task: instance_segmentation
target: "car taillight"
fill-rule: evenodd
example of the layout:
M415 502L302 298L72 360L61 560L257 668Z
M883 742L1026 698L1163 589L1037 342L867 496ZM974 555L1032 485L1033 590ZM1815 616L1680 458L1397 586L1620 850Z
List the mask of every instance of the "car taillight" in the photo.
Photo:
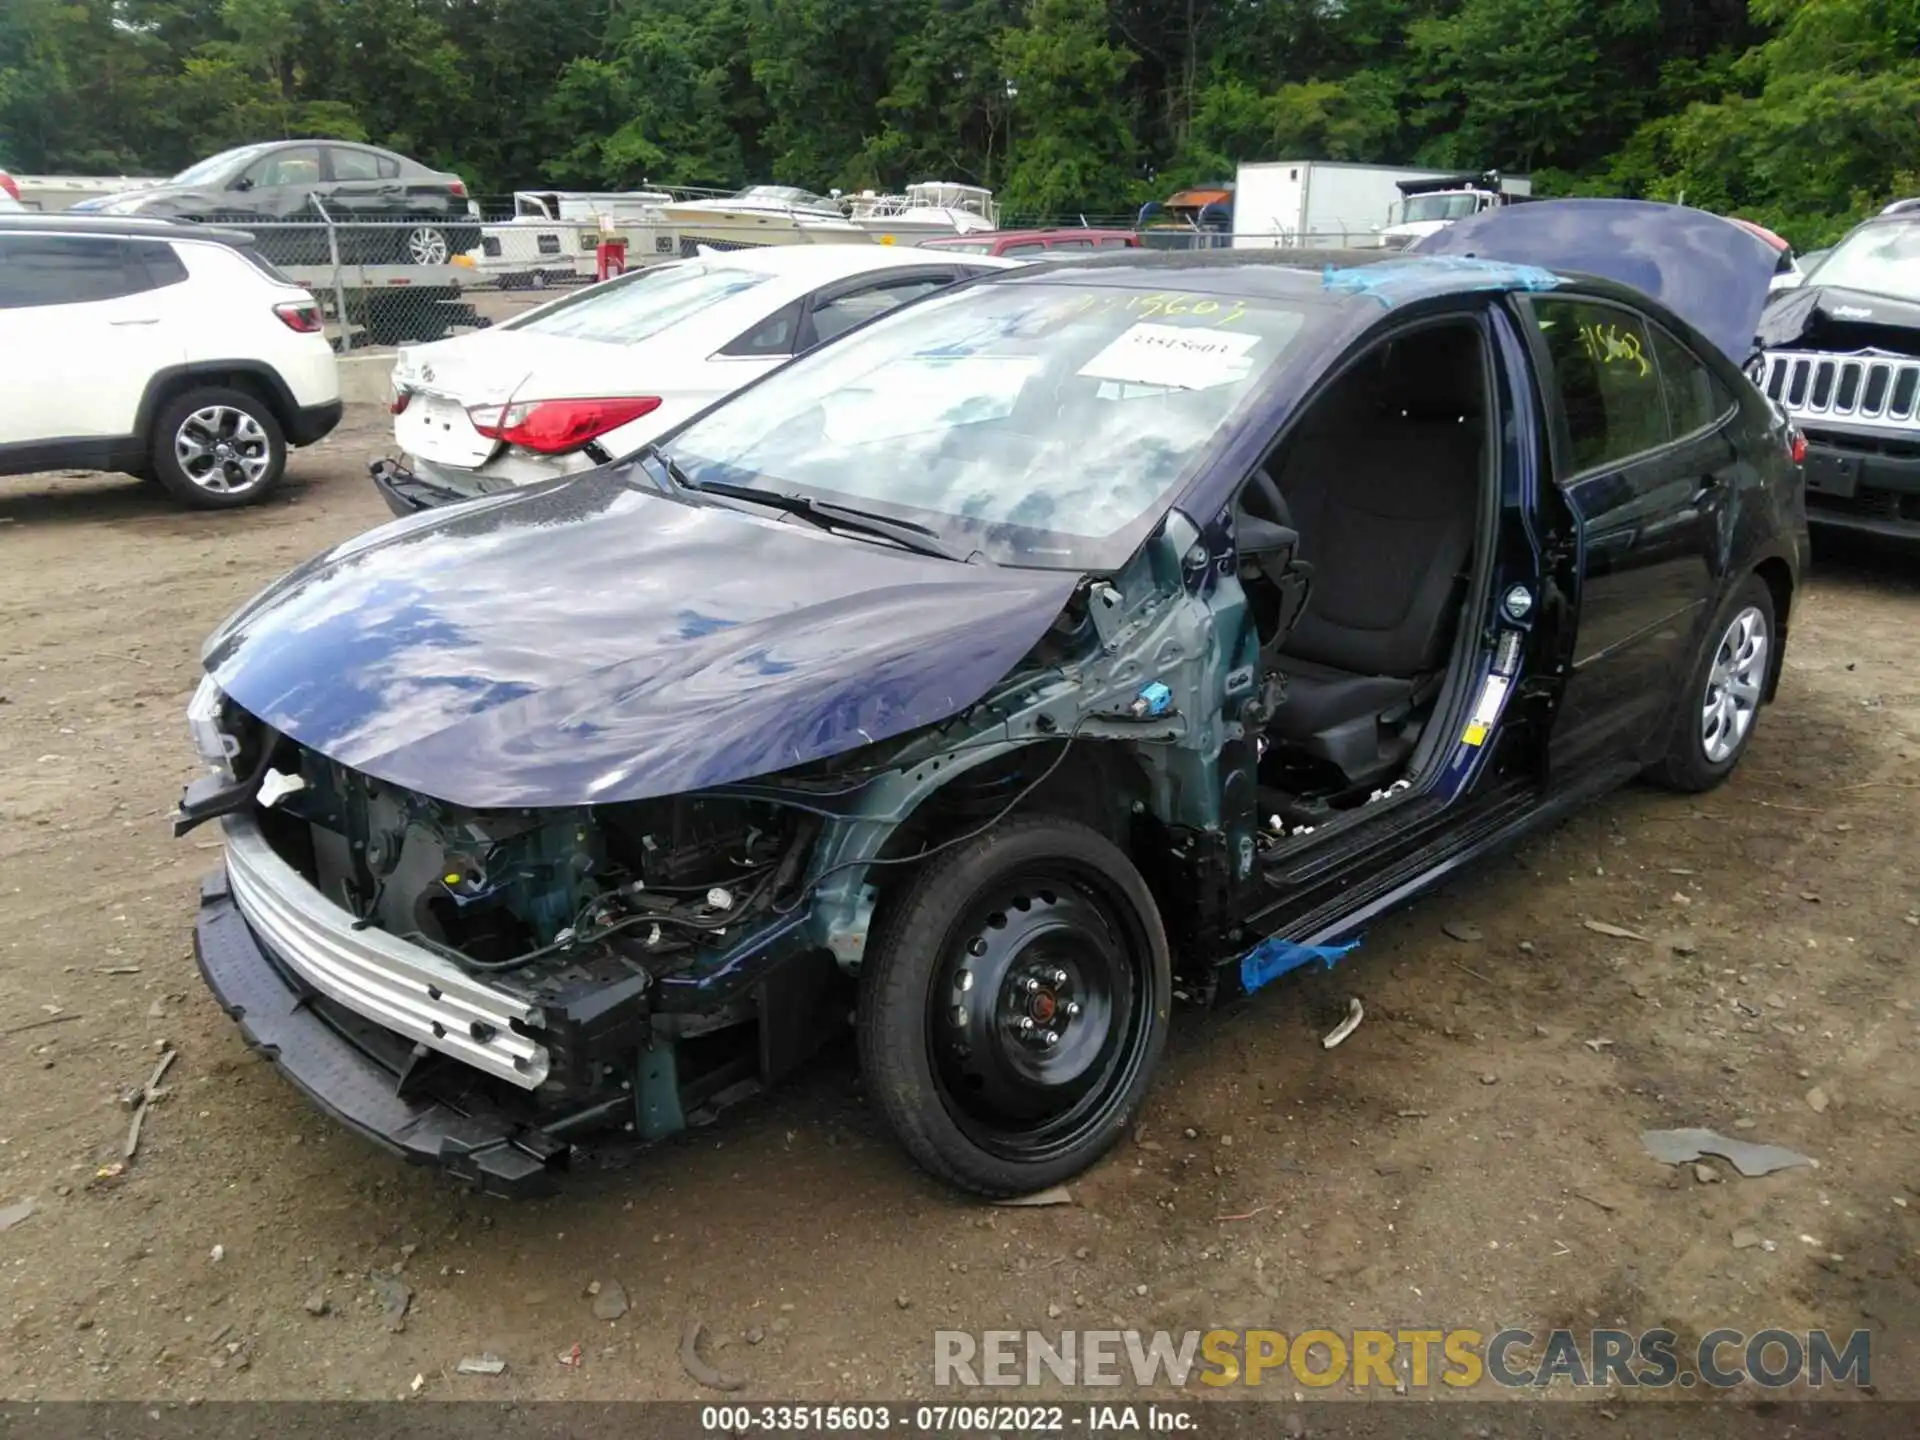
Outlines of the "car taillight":
M390 401L390 413L397 416L403 413L407 409L411 399L411 392L404 389L397 389Z
M288 302L277 304L273 307L274 313L289 329L301 334L318 334L323 328L322 316L318 306L311 301L303 302Z
M598 437L653 412L663 401L658 397L621 397L611 398L543 400L470 407L468 415L478 434L543 454L561 454L580 449Z
M1804 463L1808 450L1808 442L1804 434L1796 428L1791 428L1789 432L1789 439L1788 446L1790 458L1796 465Z
M0 171L0 190L4 190L11 198L17 201L20 199L20 191L17 183L11 175L4 171Z
M463 181L456 177L451 180L448 187L451 195L456 198L466 198L467 191Z

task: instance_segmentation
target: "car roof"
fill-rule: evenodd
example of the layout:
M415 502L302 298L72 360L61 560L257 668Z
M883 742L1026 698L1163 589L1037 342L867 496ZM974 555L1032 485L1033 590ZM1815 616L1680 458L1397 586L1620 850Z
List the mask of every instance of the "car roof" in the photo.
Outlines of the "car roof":
M947 248L961 245L1018 243L1036 240L1080 238L1107 238L1132 236L1136 233L1130 229L1090 227L1054 227L1037 229L981 231L951 236L941 236L921 243L928 248Z
M942 262L940 256L922 254L919 247L851 242L839 243L765 246L719 253L709 258L731 267L778 276L809 277L826 280L879 270ZM994 268L1014 268L1016 263L997 257L970 254L965 263L989 265Z
M234 228L129 216L111 216L27 213L17 214L0 214L0 233L90 235L165 240L193 240L230 246L246 246L255 243L251 232Z
M1019 272L994 277L993 283L1024 283L1165 286L1169 272L1178 272L1181 287L1198 292L1251 297L1298 298L1309 292L1328 297L1366 289L1360 277L1372 267L1386 267L1376 285L1392 280L1396 299L1473 290L1538 288L1553 276L1534 267L1481 260L1464 266L1457 260L1425 258L1395 249L1233 249L1173 251L1128 247L1023 267Z

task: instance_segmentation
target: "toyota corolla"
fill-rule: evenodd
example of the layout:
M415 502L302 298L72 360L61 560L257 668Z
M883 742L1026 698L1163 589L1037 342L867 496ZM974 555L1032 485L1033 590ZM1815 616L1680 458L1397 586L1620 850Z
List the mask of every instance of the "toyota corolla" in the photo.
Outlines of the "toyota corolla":
M401 520L313 559L244 607L210 639L190 724L210 773L187 790L178 828L219 820L227 857L201 898L197 947L204 978L251 1042L324 1108L397 1151L503 1193L539 1186L592 1147L665 1138L779 1079L852 1023L872 1102L912 1157L954 1185L997 1196L1030 1191L1080 1172L1123 1132L1153 1080L1176 992L1201 1002L1341 958L1377 915L1634 776L1702 791L1736 766L1777 683L1807 541L1797 434L1742 374L1775 261L1765 243L1709 214L1638 202L1568 201L1522 207L1454 225L1416 252L1143 254L992 275L883 318L774 373L626 458L565 478Z

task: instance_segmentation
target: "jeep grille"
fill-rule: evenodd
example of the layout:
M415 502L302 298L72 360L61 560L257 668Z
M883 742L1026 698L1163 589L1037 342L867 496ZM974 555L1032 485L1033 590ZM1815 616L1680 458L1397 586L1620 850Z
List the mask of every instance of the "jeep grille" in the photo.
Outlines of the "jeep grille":
M1851 355L1781 350L1767 352L1758 364L1761 374L1756 380L1765 395L1779 403L1795 421L1848 420L1919 430L1920 360L1870 351Z

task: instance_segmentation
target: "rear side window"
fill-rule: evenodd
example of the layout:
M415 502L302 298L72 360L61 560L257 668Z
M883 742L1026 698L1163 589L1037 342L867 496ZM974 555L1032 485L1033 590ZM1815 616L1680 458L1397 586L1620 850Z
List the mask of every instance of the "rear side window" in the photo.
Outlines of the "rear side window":
M794 353L805 308L804 300L797 300L762 320L718 352L729 357L786 357Z
M651 337L722 302L764 283L765 275L718 264L689 262L656 266L634 272L566 298L505 327L536 333L613 344L631 344Z
M148 284L145 288L157 289L185 282L189 277L187 269L171 245L161 241L145 241L132 243L128 250L143 266Z
M1098 242L1099 248L1131 248L1131 241L1125 237L1103 237Z
M131 241L102 236L31 236L19 234L0 236L0 308L12 309L66 305L111 300L155 288Z
M1077 238L1050 242L1050 248L1061 250L1090 250L1094 247L1089 240L1082 238Z
M336 147L330 149L333 177L336 181L353 182L372 181L381 178L381 167L379 158L369 153Z
M1000 250L999 254L1003 256L1017 256L1043 253L1046 247L1043 242L1033 241L1015 243L1007 245Z
M1654 354L1658 365L1672 433L1675 437L1686 436L1722 419L1734 401L1702 361L1679 342L1656 327L1651 330Z
M1625 308L1581 300L1536 298L1532 305L1553 370L1552 381L1566 425L1569 473L1579 473L1621 461L1665 444L1669 437L1664 393L1647 322Z
M857 325L924 296L952 282L949 276L924 276L859 290L819 303L813 312L814 344L825 343Z

